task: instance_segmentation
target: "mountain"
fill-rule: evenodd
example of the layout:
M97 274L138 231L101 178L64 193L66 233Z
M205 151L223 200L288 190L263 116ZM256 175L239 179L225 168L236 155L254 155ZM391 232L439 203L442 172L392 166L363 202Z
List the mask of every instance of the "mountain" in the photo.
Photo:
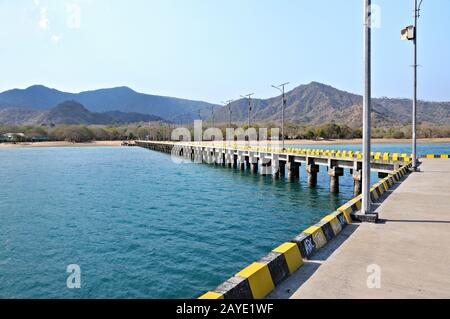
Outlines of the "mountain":
M72 100L79 102L92 112L104 112L117 111L129 113L151 114L173 122L183 122L193 118L197 118L197 114L198 110L203 110L210 109L213 104L200 101L194 101L183 99L138 93L127 87L121 87L76 93L68 93L49 88L40 85L36 85L25 89L14 89L0 93L0 105L4 105L41 110L47 110L65 101Z
M360 126L362 122L362 96L339 90L330 86L316 82L312 82L307 85L302 85L286 93L287 103L285 110L285 118L290 122L315 125L329 123L346 124L350 126ZM412 104L411 100L403 99L376 98L372 100L373 111L372 118L375 125L381 125L385 126L411 123L411 110ZM251 118L252 122L279 122L281 111L281 97L266 99L253 99ZM450 102L426 102L420 101L418 105L418 121L440 124L450 124ZM248 101L241 99L231 104L232 116L232 121L246 123L248 116ZM215 111L215 118L217 122L228 122L229 114L227 107L223 107Z
M20 117L34 117L35 110L48 110L65 101L72 100L84 105L90 112L101 113L110 117L117 122L141 122L143 114L152 115L177 123L190 123L194 120L200 118L210 121L211 107L215 108L215 123L227 123L229 118L228 108L204 102L196 101L138 93L127 87L121 87L83 92L75 94L63 92L42 86L33 86L23 90L16 89L0 93L0 122L17 122ZM316 82L305 85L301 85L286 93L287 101L285 112L286 120L290 122L315 125L329 123L346 124L353 127L361 126L362 120L362 96L337 89L331 86ZM374 98L373 103L373 112L372 117L374 126L391 126L407 124L411 122L411 99ZM281 111L281 96L267 99L252 99L252 122L266 122L279 123ZM418 105L418 121L437 124L450 124L450 102L430 102L420 101ZM231 104L232 114L232 122L237 123L247 123L247 100L241 99ZM81 112L77 112L80 120L92 121ZM101 122L101 118L97 116L96 121ZM71 120L67 117L65 121Z
M33 118L40 115L41 111L31 109L14 107L5 107L0 109L0 124L5 125L3 124L12 125L21 125Z
M165 121L158 117L153 115L134 113L127 113L116 111L112 112L98 113L91 112L78 102L72 101L66 101L48 110L37 110L22 108L8 108L0 109L0 124L21 125L39 125L62 124L106 125L111 124L127 124L131 123Z

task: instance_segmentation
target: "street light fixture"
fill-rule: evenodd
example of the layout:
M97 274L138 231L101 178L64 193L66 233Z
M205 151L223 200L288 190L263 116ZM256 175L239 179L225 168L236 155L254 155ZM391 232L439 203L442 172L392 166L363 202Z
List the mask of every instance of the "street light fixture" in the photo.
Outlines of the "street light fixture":
M418 0L414 0L414 25L407 27L401 31L401 39L406 40L413 41L413 49L414 53L413 60L413 97L412 120L412 150L413 156L412 169L416 172L418 168L417 157L417 139L416 135L417 129L417 66L417 38L418 34L417 29L418 23L418 19L420 16L420 10L423 0L418 4Z
M284 121L285 109L287 101L286 97L285 96L285 86L289 84L289 81L278 86L272 85L272 87L278 90L282 93L282 110L281 117L282 133L281 131L282 137L282 149L284 152L285 148L285 136L284 131L285 125Z

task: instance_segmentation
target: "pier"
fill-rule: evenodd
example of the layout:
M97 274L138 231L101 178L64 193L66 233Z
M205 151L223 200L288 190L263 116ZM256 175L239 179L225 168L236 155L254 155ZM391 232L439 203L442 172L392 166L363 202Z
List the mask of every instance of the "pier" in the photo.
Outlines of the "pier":
M358 152L303 149L285 149L255 146L196 144L187 143L136 141L137 146L174 155L192 161L249 171L278 178L284 176L291 180L300 178L299 169L301 165L306 165L308 187L316 187L318 174L321 168L326 168L330 181L330 192L339 193L339 179L348 169L354 180L355 198L290 240L236 274L213 290L201 295L201 299L320 298L399 298L450 297L450 269L446 262L450 257L450 249L446 244L450 239L450 162L447 155L427 155L422 161L421 171L410 173L411 159L407 154L371 153L371 170L377 172L382 179L372 186L370 194L379 220L375 223L359 223L358 212L361 208L361 180L362 154Z
M339 193L339 178L343 176L346 168L352 176L354 181L354 191L355 197L361 193L362 167L362 156L361 152L309 149L283 149L272 147L246 146L193 143L170 142L136 141L137 146L182 157L195 162L222 166L235 169L246 170L263 175L271 175L275 178L285 177L290 180L300 179L300 168L303 164L306 168L308 185L311 189L317 187L317 176L321 168L326 169L330 179L329 186L332 193ZM372 153L371 171L378 172L380 177L384 177L393 171L403 166L410 161L410 154Z
M450 178L450 160L443 159L422 159L421 172L413 172L402 182L386 193L381 200L375 204L380 220L377 224L366 223L349 225L335 240L305 263L302 269L290 277L274 290L270 298L450 298L450 267L448 263L450 259Z

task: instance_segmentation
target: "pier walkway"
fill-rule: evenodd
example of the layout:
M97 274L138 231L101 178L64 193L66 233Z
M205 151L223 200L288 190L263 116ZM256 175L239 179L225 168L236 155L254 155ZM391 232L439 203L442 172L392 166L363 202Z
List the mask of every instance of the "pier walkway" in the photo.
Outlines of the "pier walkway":
M315 255L298 271L276 288L268 298L450 298L450 159L423 159L420 172L410 174L403 182L387 193L382 203L375 206L381 220L376 224L367 223L350 225L332 242Z

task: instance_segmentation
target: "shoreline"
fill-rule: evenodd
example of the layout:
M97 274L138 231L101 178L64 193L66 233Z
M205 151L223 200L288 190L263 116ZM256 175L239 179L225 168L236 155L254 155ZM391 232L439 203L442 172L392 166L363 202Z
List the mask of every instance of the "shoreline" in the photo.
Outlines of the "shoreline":
M123 142L124 141L97 141L82 143L74 143L62 141L56 141L54 142L37 142L33 143L29 142L24 142L15 144L9 143L0 143L0 149L19 148L28 148L63 147L121 147ZM362 144L362 139L338 139L336 140L285 140L285 145L344 145L346 144L351 145ZM372 144L411 144L413 140L407 139L372 139ZM450 138L430 138L428 139L418 139L417 144L443 144L450 143ZM271 145L281 144L281 141L267 141L263 143Z
M64 147L121 147L123 142L124 141L97 141L82 143L76 143L61 141L57 141L53 142L24 142L15 144L9 143L0 143L0 149L19 148L45 148L49 147L52 148L57 147L55 148Z

